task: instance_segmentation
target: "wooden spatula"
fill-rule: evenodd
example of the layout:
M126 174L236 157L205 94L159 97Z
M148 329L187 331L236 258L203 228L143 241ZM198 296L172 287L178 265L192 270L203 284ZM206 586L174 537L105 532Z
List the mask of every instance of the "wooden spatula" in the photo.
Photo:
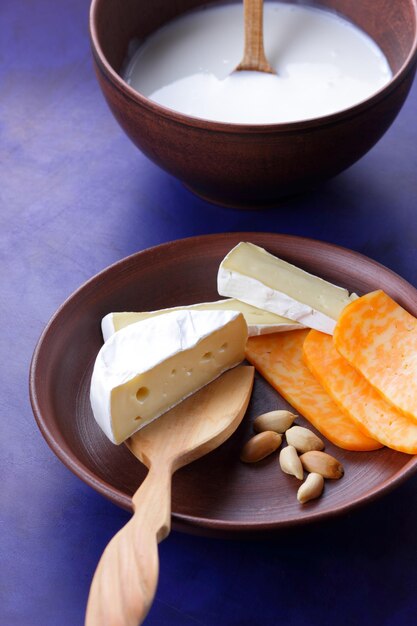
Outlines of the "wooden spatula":
M275 70L271 67L265 55L263 37L263 0L244 0L244 55L242 60L235 71L256 71L276 74Z
M229 371L130 438L128 445L133 454L149 468L146 478L133 497L134 515L108 544L97 567L91 586L86 615L85 626L137 626L145 619L154 598L158 579L159 565L157 544L169 534L171 513L171 477L176 470L216 448L232 434L240 423L248 405L253 384L254 368L250 366L241 366Z

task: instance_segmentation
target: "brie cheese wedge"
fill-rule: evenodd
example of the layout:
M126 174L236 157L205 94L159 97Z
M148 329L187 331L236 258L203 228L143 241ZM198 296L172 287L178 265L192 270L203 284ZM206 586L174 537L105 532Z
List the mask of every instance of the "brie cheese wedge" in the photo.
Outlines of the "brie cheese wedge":
M247 326L242 314L235 311L199 311L181 310L150 318L127 326L111 336L100 349L96 359L91 380L90 395L91 405L95 419L109 439L118 445L135 432L173 407L184 399L216 378L225 371L235 366L243 360L247 335Z
M272 255L262 248L250 243L241 242L230 251L220 265L218 273L218 291L220 295L236 298L254 306L288 318L303 325L332 335L336 322L343 308L358 296L354 294L350 295L347 290L330 283Z
M102 321L102 330L104 341L117 331L135 322L154 317L174 311L187 310L218 310L239 311L244 315L248 328L249 337L264 334L293 330L302 328L301 324L285 318L279 315L260 309L238 300L234 299L226 299L216 301L176 307L148 312L115 312L107 314Z

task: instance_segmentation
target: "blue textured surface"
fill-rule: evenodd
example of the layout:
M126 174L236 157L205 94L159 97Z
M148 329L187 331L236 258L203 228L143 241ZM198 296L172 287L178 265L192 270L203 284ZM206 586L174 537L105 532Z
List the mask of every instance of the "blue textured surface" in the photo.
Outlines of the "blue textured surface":
M243 211L218 208L196 198L137 151L116 125L104 102L93 75L87 31L88 0L0 0L0 200L1 310L0 475L0 625L5 626L81 626L90 579L105 544L129 517L75 478L52 454L35 426L27 393L28 365L38 336L54 310L82 282L112 262L151 245L196 234L246 230L281 232L310 236L350 247L382 262L417 286L417 158L416 85L396 122L374 150L351 169L311 194L288 201L275 210ZM298 626L355 625L399 626L417 624L417 476L376 503L333 522L285 533L269 541L222 541L173 533L160 547L161 575L156 600L146 623L150 626L267 626L279 623Z

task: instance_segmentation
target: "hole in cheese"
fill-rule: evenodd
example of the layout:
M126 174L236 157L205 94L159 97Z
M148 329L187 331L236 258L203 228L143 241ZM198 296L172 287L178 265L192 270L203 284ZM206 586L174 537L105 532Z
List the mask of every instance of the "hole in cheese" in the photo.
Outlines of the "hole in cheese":
M150 392L148 387L141 387L137 390L136 395L136 397L139 402L144 402L144 400L148 397Z
M211 351L207 351L209 352L204 353L201 359L201 362L206 362L210 361L213 357L213 355Z
M219 349L219 352L225 352L228 347L228 343L226 342L222 344Z
M171 376L175 376L176 374L176 370L175 368L171 370L170 374Z

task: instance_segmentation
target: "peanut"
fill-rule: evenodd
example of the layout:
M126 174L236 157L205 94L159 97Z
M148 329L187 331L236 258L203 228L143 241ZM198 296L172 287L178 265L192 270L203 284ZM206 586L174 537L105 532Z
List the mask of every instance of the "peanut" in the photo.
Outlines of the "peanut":
M306 428L298 426L294 426L289 429L286 432L287 443L295 447L297 451L302 453L313 450L323 450L324 444L322 440L310 430Z
M337 459L326 453L319 451L308 451L300 456L301 463L306 471L313 472L320 474L325 478L332 479L340 479L344 474L344 470L342 464Z
M275 410L260 415L254 420L253 427L256 432L270 431L274 431L278 433L283 433L292 426L293 421L298 416L286 410Z
M279 463L281 468L284 473L294 476L300 480L303 480L304 474L303 467L299 457L296 450L291 444L281 450L279 457Z
M303 484L299 488L297 494L297 498L299 502L303 504L313 499L317 498L322 494L324 487L324 479L322 475L314 472L309 474Z
M253 437L246 443L241 452L240 459L246 463L253 463L259 461L278 449L282 442L282 436L276 432L270 431L265 431L258 434Z

